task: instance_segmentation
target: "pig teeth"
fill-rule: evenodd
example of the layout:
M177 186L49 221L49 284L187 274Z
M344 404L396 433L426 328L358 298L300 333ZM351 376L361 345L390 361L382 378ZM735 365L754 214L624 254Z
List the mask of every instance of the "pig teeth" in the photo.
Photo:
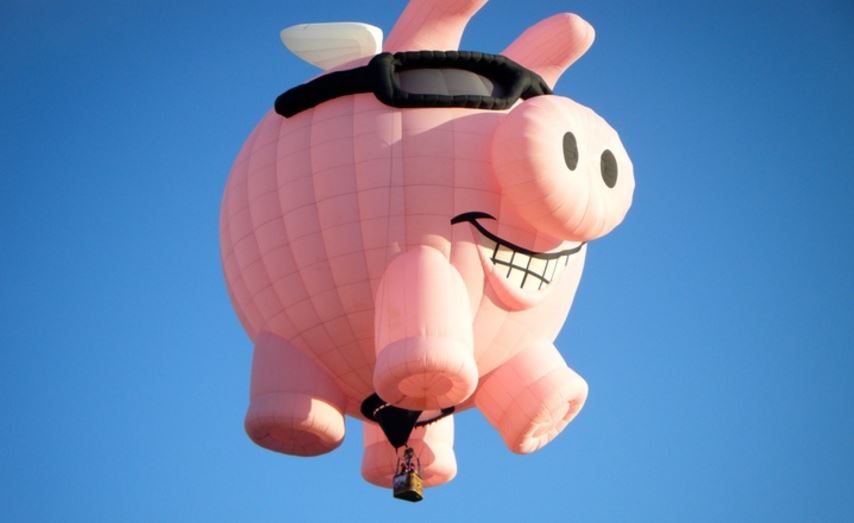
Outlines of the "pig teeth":
M526 254L518 251L503 244L481 236L481 244L491 262L496 266L496 270L506 278L513 286L528 291L538 291L546 288L554 281L568 264L570 254L565 254L555 257L554 253Z
M587 242L582 242L576 246L569 249L553 252L538 253L516 245L497 236L482 226L477 220L484 219L496 220L493 216L482 212L471 212L456 216L451 220L451 224L466 222L470 223L479 233L478 238L480 247L487 258L491 260L497 273L502 275L514 286L526 291L536 291L545 289L558 278L560 274L568 264L570 257L580 251Z

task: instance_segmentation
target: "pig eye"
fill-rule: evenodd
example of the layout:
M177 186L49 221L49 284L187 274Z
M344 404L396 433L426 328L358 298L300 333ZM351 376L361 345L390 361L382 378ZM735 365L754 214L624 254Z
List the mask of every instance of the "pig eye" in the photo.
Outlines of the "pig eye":
M574 171L578 165L579 157L579 153L576 139L573 133L567 132L563 138L563 149L565 161L566 164L569 169Z
M607 187L612 188L616 185L618 174L618 168L616 159L612 152L606 149L602 154L601 157L600 167L603 180Z

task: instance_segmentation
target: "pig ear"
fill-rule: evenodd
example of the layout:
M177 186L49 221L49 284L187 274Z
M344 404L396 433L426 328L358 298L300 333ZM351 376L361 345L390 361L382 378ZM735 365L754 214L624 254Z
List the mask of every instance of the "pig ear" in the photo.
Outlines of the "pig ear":
M324 70L328 70L342 64L361 58L373 56L381 51L383 34L381 29L364 23L348 22L334 23L300 24L283 29L280 34L283 44L298 57Z
M569 13L562 13L548 18L529 28L504 50L502 54L539 74L552 88L563 72L589 49L595 38L594 28L579 16Z
M488 0L411 0L391 31L383 49L389 52L413 50L457 50L465 27L472 16L485 4Z

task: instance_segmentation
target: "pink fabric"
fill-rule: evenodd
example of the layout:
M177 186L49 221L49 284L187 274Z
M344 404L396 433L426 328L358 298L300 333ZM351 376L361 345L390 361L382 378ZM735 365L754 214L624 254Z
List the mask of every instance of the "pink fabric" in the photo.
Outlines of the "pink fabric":
M555 96L542 96L533 98L518 106L498 125L493 143L493 162L495 173L503 190L518 212L530 223L536 223L540 230L556 237L580 241L588 241L605 235L621 222L630 205L634 187L631 163L617 135L602 118L589 109L566 98ZM621 168L619 183L611 189L604 184L600 170L601 154L606 148L615 155ZM572 132L577 140L580 159L578 167L571 173L565 166L562 137L566 131ZM564 166L564 170L554 169L556 165Z
M314 455L336 449L344 435L344 414L360 418L359 404L373 392L404 409L479 408L513 452L532 452L554 438L579 411L587 395L587 383L567 367L553 343L568 313L583 269L586 244L616 228L630 206L634 183L631 163L616 133L592 111L562 96L541 96L522 101L506 112L444 107L401 109L383 105L370 93L333 99L286 119L270 111L248 138L233 167L223 197L220 228L222 261L231 301L256 347L246 431L259 445L288 454ZM593 29L577 16L566 14L549 18L525 32L505 52L540 73L550 84L591 45ZM412 0L386 43L386 49L455 49L469 18L485 0ZM448 418L412 434L430 486L450 480L456 472L452 420ZM371 482L387 486L394 452L374 424L365 426L363 474ZM620 171L614 188L607 187L600 172L601 156L607 148L615 157ZM571 171L564 157L564 136L570 131L577 140L580 161ZM453 217L472 212L489 213L488 217L451 224Z
M492 425L498 428L508 448L517 453L531 453L550 441L572 420L582 407L587 396L588 387L585 381L567 366L558 352L550 343L535 340L523 351L484 378L475 400L477 406Z
M595 38L595 32L592 26L580 17L570 13L561 13L545 19L527 30L514 41L502 54L538 73L553 88L563 72L589 49Z
M306 354L271 334L265 333L257 337L253 362L250 406L245 423L247 432L256 443L269 449L290 454L309 456L325 453L339 446L344 436L344 421L342 413L345 403L345 397L327 372Z
M411 0L384 44L384 51L394 52L408 50L447 50L458 49L464 28L476 11L486 4L487 0Z

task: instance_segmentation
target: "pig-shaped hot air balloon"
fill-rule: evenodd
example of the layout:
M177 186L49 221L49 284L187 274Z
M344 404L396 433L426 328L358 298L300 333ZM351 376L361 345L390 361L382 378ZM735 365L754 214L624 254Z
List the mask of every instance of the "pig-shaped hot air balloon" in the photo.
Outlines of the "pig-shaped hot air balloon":
M379 29L352 23L295 26L283 31L283 42L299 56L325 69L321 75L280 95L243 146L229 177L221 211L221 252L228 289L237 313L254 343L250 401L244 428L258 445L287 454L309 456L330 452L343 442L346 414L364 420L363 477L375 484L389 487L396 472L397 446L414 448L426 487L443 483L456 475L452 412L477 406L514 453L532 453L553 439L581 409L589 387L569 368L553 343L569 311L581 275L588 243L608 233L622 220L632 202L633 167L616 132L593 111L551 91L559 76L592 45L594 30L574 14L557 14L527 29L500 54L457 51L465 24L487 0L411 0L384 43Z

